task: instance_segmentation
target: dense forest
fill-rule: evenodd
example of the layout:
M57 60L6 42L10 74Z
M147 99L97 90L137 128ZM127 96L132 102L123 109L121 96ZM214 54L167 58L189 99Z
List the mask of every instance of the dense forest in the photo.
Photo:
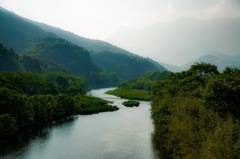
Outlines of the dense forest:
M63 72L70 75L77 75L82 77L86 80L86 84L90 88L94 88L114 86L120 81L119 77L116 73L106 72L103 71L92 62L89 53L85 50L66 41L62 39L48 38L38 43L37 43L25 51L25 54L21 55L16 54L13 49L8 49L1 44L0 45L0 71L15 72L30 72L35 73L58 72ZM44 46L38 46L42 44Z
M169 153L172 158L190 159L194 158L205 159L207 158L212 159L225 159L229 158L240 159L240 125L239 121L240 117L240 109L239 105L240 101L240 70L230 68L226 68L222 73L219 73L216 66L206 63L198 63L191 66L190 70L179 73L171 73L165 78L157 83L153 89L152 112L152 117L155 127L155 139L159 148Z
M144 74L148 72L165 71L164 67L160 68L154 64L153 63L153 62L148 60L148 59L137 56L122 54L115 53L109 52L100 52L98 53L93 53L91 54L93 59L104 71L109 72L115 72L121 79L126 80L130 80L137 77L140 77Z
M40 41L28 49L24 55L17 55L13 49L8 49L1 44L0 45L0 129L0 143L17 136L23 132L27 132L29 130L37 130L53 121L55 121L76 114L90 114L108 111L115 111L119 109L115 106L108 105L107 101L97 98L85 96L86 91L93 87L99 87L103 86L116 85L119 79L115 74L111 73L102 72L96 65L92 63L91 58L89 53L83 49L64 40L57 38L48 38ZM70 65L73 59L77 61L72 66ZM94 67L87 67L91 65Z
M107 101L98 98L85 96L86 87L84 79L76 76L72 76L62 73L49 73L37 74L20 72L14 73L1 72L0 75L0 142L5 141L10 138L15 136L20 133L29 130L36 130L41 127L47 125L49 122L54 121L76 114L91 114L106 111L114 111L119 109L115 106L108 105Z

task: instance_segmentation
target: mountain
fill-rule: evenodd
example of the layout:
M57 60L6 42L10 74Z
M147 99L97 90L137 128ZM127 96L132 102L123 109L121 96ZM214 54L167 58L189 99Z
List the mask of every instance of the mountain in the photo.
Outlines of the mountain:
M115 32L110 35L107 39L107 41L119 46L125 48L130 51L137 53L141 55L150 57L157 61L162 61L169 64L173 65L177 65L181 66L188 62L201 57L210 53L217 52L221 52L228 55L240 55L240 47L239 43L240 39L240 18L217 18L213 19L205 20L190 18L183 18L178 20L166 23L157 23L153 25L142 28L120 28Z
M59 28L50 26L46 24L30 21L32 23L36 25L45 31L53 33L60 37L72 42L73 43L79 46L84 48L89 51L95 63L106 72L112 72L117 74L121 79L128 80L132 78L134 78L139 77L147 72L158 71L162 71L166 70L165 68L158 63L154 61L149 58L145 58L129 52L125 50L106 42L98 40L89 39L82 37L70 32L63 30ZM143 67L146 66L146 68Z
M62 29L50 26L46 24L39 23L19 16L0 7L0 43L1 43L9 48L13 48L15 52L22 55L22 53L32 60L31 62L25 62L25 66L28 66L28 70L31 70L29 66L38 64L35 59L49 63L59 65L67 72L71 74L88 76L93 72L100 72L104 70L106 74L111 73L111 77L115 78L116 75L125 80L138 77L147 72L166 70L161 65L153 62L148 59L132 53L108 43L98 40L87 39L70 32L62 30ZM62 44L54 44L53 46L51 41L45 41L51 39L55 39L59 42L60 38L65 41L60 42ZM100 77L109 78L104 73L98 74ZM105 53L112 56L104 56L106 59L99 57ZM117 57L123 61L119 63ZM95 77L96 77L96 74L91 74ZM124 65L128 67L121 67ZM37 66L35 71L38 70Z
M74 75L84 76L88 76L91 72L97 72L102 70L94 64L90 55L89 52L82 48L78 46L59 38L47 38L36 43L26 50L25 49L24 54L34 56L43 59L48 62L59 64L65 66L67 73Z
M8 49L4 46L1 43L0 46L0 71L13 72L31 72L38 73L58 71L59 72L66 72L65 68L61 65L60 65L53 63L47 62L42 59L32 56L27 56L25 55L20 57L12 50L14 49Z
M95 53L107 51L109 52L118 53L124 54L131 55L135 56L136 55L125 50L111 44L100 40L97 40L85 38L68 31L66 31L57 27L55 27L42 23L37 22L30 20L28 20L28 21L37 26L43 30L47 32L49 32L53 33L58 36L64 39L68 40L77 45L84 48L90 52L95 52Z
M202 57L197 59L190 62L189 62L181 67L184 71L185 70L189 69L191 65L197 62L204 62L213 64L217 66L219 71L222 71L227 67L237 68L240 69L240 55L232 56L227 55L223 54L209 54L211 55L206 55Z
M179 72L188 70L192 64L193 65L195 63L200 63L202 62L209 63L213 64L217 66L219 71L223 71L226 67L236 68L240 69L240 55L231 56L229 55L218 53L213 53L215 54L211 54L205 55L201 57L191 61L187 63L182 66L179 66L171 65L160 62L162 66L163 66L168 70L174 72Z
M174 72L179 72L183 71L183 68L179 66L167 64L162 62L160 62L161 65L169 71Z
M17 54L16 55L12 49L8 49L1 44L0 45L0 71L14 72L23 71L24 69L23 64L21 63L19 58Z
M13 13L2 8L0 8L0 43L4 44L6 47L10 48L14 48L14 50L18 53L22 52L25 49L30 46L34 41L45 38L50 37L55 37L57 36L52 33L51 33L44 31L38 27L26 21L21 17L16 15Z
M100 52L98 53L92 53L92 57L93 59L104 71L109 72L113 72L119 75L120 78L125 80L129 80L133 78L139 77L144 74L148 72L163 71L166 69L162 67L161 69L157 66L148 60L149 59L139 57L137 56L131 56L123 54L119 54L110 52Z

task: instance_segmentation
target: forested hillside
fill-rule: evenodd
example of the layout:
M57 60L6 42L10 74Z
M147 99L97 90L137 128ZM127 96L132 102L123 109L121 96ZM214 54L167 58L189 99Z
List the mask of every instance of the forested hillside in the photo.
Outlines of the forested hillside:
M9 50L1 44L0 45L0 71L5 71L12 72L23 71L24 69L22 63L21 63L19 58L17 54L16 55L14 51L12 50L14 49L9 49Z
M135 55L123 49L106 42L99 40L90 39L82 37L71 32L55 27L46 24L35 22L36 21L27 20L31 23L37 26L43 30L47 32L49 32L53 33L59 37L60 37L69 41L79 46L84 48L90 52L95 52L95 53L107 51L109 52L116 53L131 55Z
M87 76L86 78L91 79L89 82L97 87L115 86L119 80L115 78L120 78L123 80L127 80L138 77L147 72L166 70L161 65L147 58L141 57L103 41L84 38L73 33L66 31L44 24L39 23L19 16L5 9L0 8L0 31L0 43L8 48L12 48L19 56L22 52L27 56L19 58L24 60L23 61L27 71L35 72L54 71L63 71L75 75L82 75ZM100 78L99 82L95 78ZM38 67L38 62L41 67ZM31 66L35 67L32 70Z
M158 72L148 73L147 73L140 77L141 78L136 78L131 80L127 82L123 82L119 83L118 87L120 88L127 89L137 89L142 90L151 91L156 83L160 80L164 79L170 73L169 71L165 71L161 72L157 71Z
M153 90L154 99L152 101L152 117L155 127L155 139L157 143L156 145L165 151L167 151L172 158L187 159L193 158L198 159L204 159L208 158L215 159L225 159L229 158L240 159L240 125L239 121L240 117L240 109L239 105L240 101L240 70L227 68L221 73L219 73L215 65L204 63L199 63L191 66L190 70L179 73L172 73L162 80L157 83Z
M17 55L13 49L8 49L1 44L0 45L0 71L15 72L32 72L36 73L51 72L66 72L66 68L62 65L49 62L46 61L35 56L30 56L26 55L22 56Z
M163 71L165 70L163 67L161 71L157 66L156 66L152 63L147 60L147 59L135 56L126 55L122 54L113 53L109 52L99 52L101 53L96 53L92 54L92 57L95 63L96 62L104 71L109 72L113 72L119 75L120 78L125 80L129 80L134 78L139 77L148 72Z
M15 14L0 7L0 42L9 48L13 48L18 54L28 47L37 40L49 37L55 37L57 36L52 33L46 32L41 29L38 27L24 20L23 19L23 18L16 15Z
M79 47L64 40L57 38L47 38L36 43L26 50L24 52L25 55L31 55L43 59L48 62L59 64L64 66L69 74L76 75L82 75L86 76L95 71L99 71L102 70L93 63L91 58L89 52L84 49Z

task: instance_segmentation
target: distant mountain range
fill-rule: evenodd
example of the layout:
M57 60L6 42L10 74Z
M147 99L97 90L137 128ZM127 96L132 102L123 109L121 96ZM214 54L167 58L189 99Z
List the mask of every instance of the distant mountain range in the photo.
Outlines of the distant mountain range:
M121 28L108 37L107 41L116 44L120 47L126 48L128 50L137 53L141 55L150 57L157 61L162 61L166 63L170 63L173 65L183 65L187 62L206 55L218 52L228 55L240 55L240 18L236 17L237 18L218 18L206 20L199 19L193 18L184 18L174 21L166 23L157 23L153 25L142 28Z
M159 63L137 55L103 41L84 38L73 33L54 27L27 19L19 16L3 8L0 8L0 44L2 44L8 48L13 48L14 52L18 54L20 60L20 64L25 58L25 66L29 66L26 70L38 72L44 71L63 70L70 74L84 76L89 79L98 78L101 76L108 76L101 79L107 79L109 74L113 78L115 78L115 74L119 79L128 80L138 77L148 72L161 71L166 70ZM36 69L30 69L33 63L39 63L39 66L34 65ZM58 70L58 66L60 66Z
M227 67L236 68L240 69L240 55L233 56L217 53L213 54L210 54L189 62L184 65L179 67L179 66L170 65L163 63L160 62L162 66L163 66L170 71L176 72L185 71L183 70L188 70L192 64L202 62L210 63L215 65L218 66L218 70L221 71L222 71Z

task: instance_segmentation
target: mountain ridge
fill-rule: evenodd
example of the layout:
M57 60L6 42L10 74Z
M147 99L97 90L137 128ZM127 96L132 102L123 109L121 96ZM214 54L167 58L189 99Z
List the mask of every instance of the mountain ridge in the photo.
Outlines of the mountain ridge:
M195 18L183 18L178 20L166 23L158 23L142 28L121 28L108 37L107 41L117 45L121 47L125 48L130 51L135 52L141 55L146 55L152 58L157 61L163 61L163 62L175 65L182 65L190 61L207 54L215 52L222 52L229 55L240 54L240 47L239 43L240 39L240 18L217 18L208 20L204 20Z
M127 80L138 77L148 72L157 71L161 71L166 70L161 65L141 56L132 53L108 43L103 41L97 40L93 40L81 37L75 34L68 31L65 31L59 28L53 27L46 24L38 23L20 16L19 16L12 12L0 9L0 21L8 19L8 25L11 27L6 27L5 23L0 23L0 42L8 48L13 48L18 55L22 56L25 51L25 55L31 55L32 58L26 58L34 63L35 59L42 59L46 60L51 63L63 65L64 63L64 69L65 69L72 74L77 75L91 76L92 81L94 81L93 77L98 78L96 77L102 76L107 79L109 72L114 79L115 73L123 80ZM65 41L65 46L60 50L56 44L55 50L51 50L51 48L40 47L40 43L49 38L59 38ZM82 60L75 56L74 49L66 50L69 48L70 44L84 49L86 50L86 54L89 54L89 60ZM88 64L95 63L97 68L99 64L105 62L105 72L101 72L102 67L96 70L88 71L82 74L81 72L88 69L88 67L80 67L80 62L86 66L88 62L86 61L93 61ZM94 54L101 54L105 52L110 53L113 58L107 60L102 58L94 59ZM127 60L121 63L114 57L119 56L119 58ZM116 68L110 72L107 68ZM39 45L33 50L34 45L38 43ZM31 66L31 62L27 62L26 65ZM124 64L124 69L121 69L121 64ZM68 60L69 63L65 63L64 60ZM19 27L18 23L22 25L19 30ZM76 68L80 70L78 74ZM71 55L72 59L70 61L69 58ZM45 30L41 29L45 26ZM16 34L12 34L12 32L16 32ZM76 59L80 59L77 63ZM71 61L75 61L73 65ZM136 69L135 65L139 66ZM2 31L5 29L7 32ZM30 51L27 49L33 49ZM38 58L34 58L35 55ZM35 54L37 52L40 54ZM108 58L111 56L105 57ZM43 50L44 52L40 52ZM146 68L143 66L147 66ZM47 46L48 44L44 45ZM75 65L76 67L72 66Z
M213 54L208 54L201 57L188 62L185 64L181 66L171 65L161 62L159 62L160 64L170 71L175 72L179 72L188 70L192 64L193 65L195 63L200 63L202 62L209 63L213 64L217 66L219 71L223 71L226 67L236 68L240 69L240 55L228 55L221 53L211 53Z

